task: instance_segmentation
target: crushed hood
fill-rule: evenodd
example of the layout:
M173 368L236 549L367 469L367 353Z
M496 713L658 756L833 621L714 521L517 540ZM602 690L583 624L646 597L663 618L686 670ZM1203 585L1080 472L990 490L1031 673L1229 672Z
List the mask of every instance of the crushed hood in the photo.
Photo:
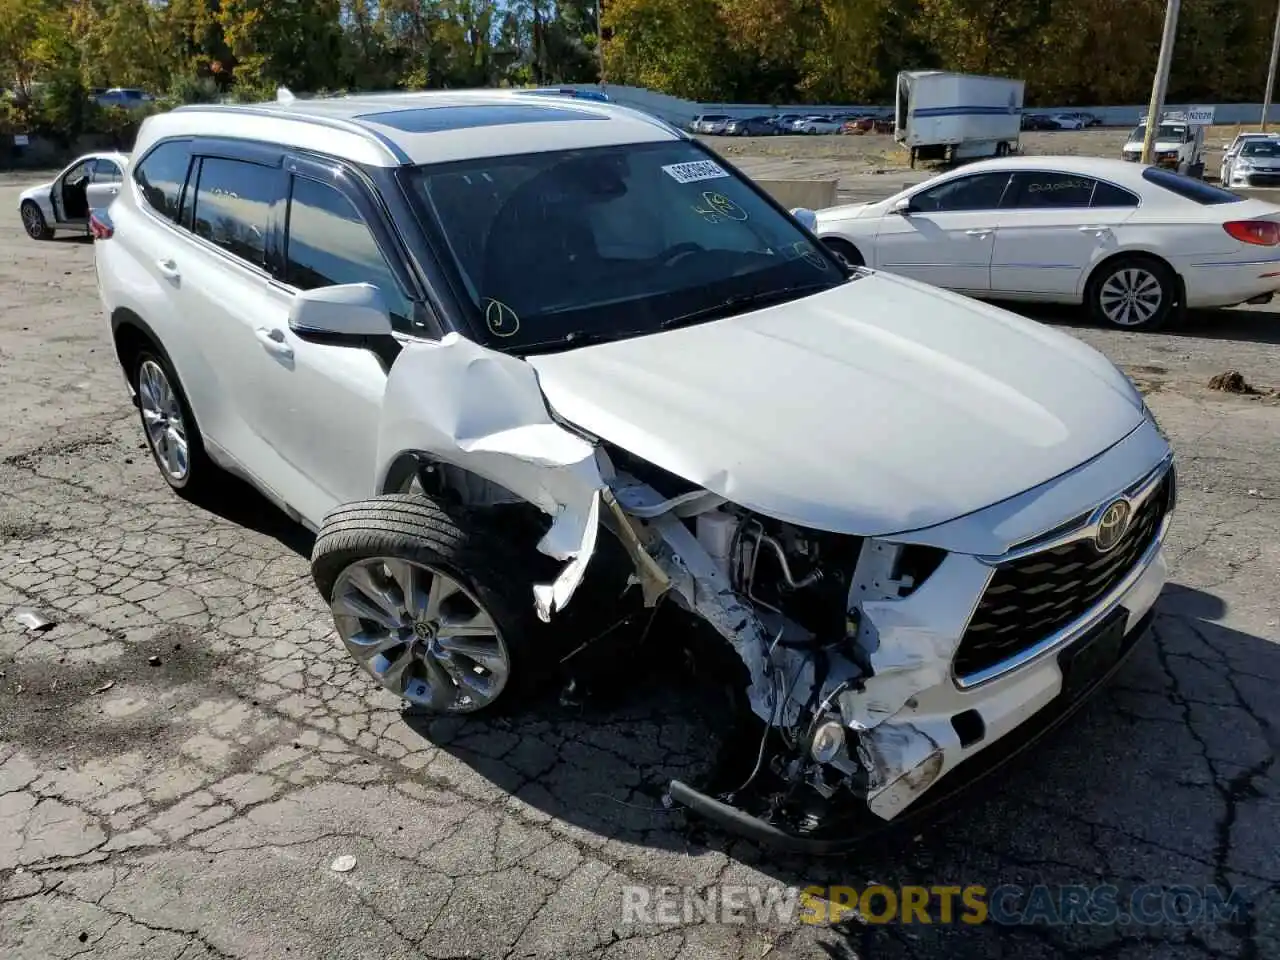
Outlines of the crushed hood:
M815 528L871 536L926 528L1013 496L1078 466L1128 435L1142 420L1141 399L1127 379L1101 355L1078 340L1008 312L895 276L877 273L804 299L704 324L530 359L549 404L562 418L660 467L756 512Z

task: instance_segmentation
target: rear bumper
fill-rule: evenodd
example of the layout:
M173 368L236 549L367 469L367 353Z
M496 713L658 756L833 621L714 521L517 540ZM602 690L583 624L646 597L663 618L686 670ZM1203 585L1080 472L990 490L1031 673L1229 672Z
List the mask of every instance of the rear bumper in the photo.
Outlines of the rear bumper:
M1264 253L1250 257L1246 254L1237 260L1201 261L1188 264L1181 270L1186 288L1187 306L1194 308L1205 308L1233 306L1280 290L1280 255L1273 252L1275 248L1256 248Z
M1054 659L1065 676L1072 678L1045 707L998 741L953 767L921 800L890 821L852 810L832 818L828 827L803 835L784 829L701 792L680 781L672 781L668 789L672 800L728 831L779 850L815 856L839 854L894 833L921 827L944 812L955 814L976 795L978 786L1049 734L1063 725L1121 668L1148 633L1156 611L1151 607L1130 627L1131 611L1122 606L1115 609L1105 620ZM1084 653L1102 648L1105 659L1088 667L1080 662Z

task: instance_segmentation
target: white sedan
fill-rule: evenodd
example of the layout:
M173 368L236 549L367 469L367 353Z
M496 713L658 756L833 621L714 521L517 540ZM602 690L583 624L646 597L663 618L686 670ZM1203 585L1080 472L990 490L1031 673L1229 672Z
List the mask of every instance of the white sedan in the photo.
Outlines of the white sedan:
M31 239L50 240L57 230L71 230L87 234L90 206L105 206L118 190L128 164L128 155L116 152L102 152L81 156L59 173L53 181L34 186L22 192L19 199L19 211L24 228Z
M1280 206L1248 198L1165 169L1112 159L1072 157L1014 157L972 163L877 202L829 208L816 212L814 232L845 259L974 296L996 299L1085 304L1099 321L1130 329L1156 329L1183 307L1225 307L1247 302L1267 302L1280 287Z

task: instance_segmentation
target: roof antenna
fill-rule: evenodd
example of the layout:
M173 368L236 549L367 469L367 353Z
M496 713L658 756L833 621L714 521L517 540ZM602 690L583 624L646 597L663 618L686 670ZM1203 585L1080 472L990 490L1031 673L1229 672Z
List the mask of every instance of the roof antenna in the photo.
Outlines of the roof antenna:
M282 103L289 103L293 102L297 99L288 88L284 86L278 86L276 93L276 101Z

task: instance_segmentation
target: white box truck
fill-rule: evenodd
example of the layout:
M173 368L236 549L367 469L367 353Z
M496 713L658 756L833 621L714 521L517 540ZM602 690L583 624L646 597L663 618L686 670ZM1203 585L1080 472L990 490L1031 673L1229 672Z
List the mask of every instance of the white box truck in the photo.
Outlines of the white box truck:
M1006 155L1018 149L1025 82L1015 79L935 71L903 71L898 74L895 119L895 139L910 150L912 168L918 160L953 160Z

